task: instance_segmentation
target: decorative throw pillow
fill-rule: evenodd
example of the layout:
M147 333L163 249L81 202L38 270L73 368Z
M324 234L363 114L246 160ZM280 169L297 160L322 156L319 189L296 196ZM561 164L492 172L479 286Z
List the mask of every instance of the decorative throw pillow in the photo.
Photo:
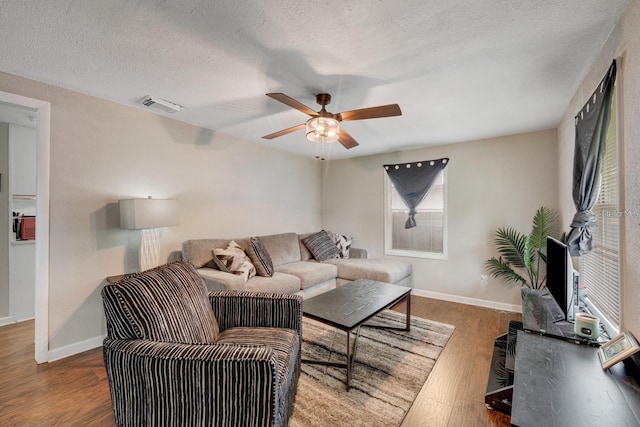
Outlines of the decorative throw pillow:
M336 233L330 233L330 237L335 244L338 249L340 258L349 258L350 250L352 243L353 237Z
M178 261L127 276L115 283L103 287L102 292L110 337L118 339L144 339L174 343L195 344L212 344L216 342L219 332L219 326L207 296L208 290L201 277L192 265L184 261Z
M206 265L207 267L217 269L224 272L230 273L229 269L227 267L218 257L215 253L215 251L212 251L213 259Z
M246 252L256 269L257 275L265 277L272 277L274 273L274 268L272 260L269 254L259 240L251 236Z
M230 273L242 276L245 282L256 275L256 269L240 246L234 241L230 241L226 249L219 248L213 249L214 261L217 259Z
M335 243L331 239L325 230L320 230L322 231L313 234L303 239L303 242L317 261L323 261L325 260L339 257L338 249Z

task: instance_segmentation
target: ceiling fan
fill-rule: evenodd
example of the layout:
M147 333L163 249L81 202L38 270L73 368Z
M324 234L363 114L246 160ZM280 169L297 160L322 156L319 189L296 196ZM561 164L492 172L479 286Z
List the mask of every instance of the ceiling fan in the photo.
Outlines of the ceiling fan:
M325 143L337 141L348 149L360 145L350 134L340 127L340 122L358 120L398 116L402 114L398 104L392 104L347 111L335 114L328 112L325 107L331 102L331 95L326 93L316 94L316 101L322 108L317 112L296 100L282 93L267 93L266 95L312 117L304 123L261 137L265 139L273 139L301 129L306 129L306 138L313 142Z

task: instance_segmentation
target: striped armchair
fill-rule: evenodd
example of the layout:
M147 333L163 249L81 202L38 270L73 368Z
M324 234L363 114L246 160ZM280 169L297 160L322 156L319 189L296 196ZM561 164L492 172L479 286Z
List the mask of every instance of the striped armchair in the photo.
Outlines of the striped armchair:
M180 261L129 276L103 288L102 294L107 322L107 333L103 350L115 420L119 426L286 426L292 411L300 369L302 299L298 296L247 292L221 291L208 294L202 279L190 264Z

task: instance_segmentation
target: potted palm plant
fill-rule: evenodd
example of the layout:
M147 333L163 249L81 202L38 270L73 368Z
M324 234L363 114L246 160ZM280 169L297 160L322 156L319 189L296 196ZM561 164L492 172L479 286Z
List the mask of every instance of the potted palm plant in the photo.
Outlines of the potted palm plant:
M494 240L499 254L499 258L493 257L485 262L485 267L493 278L501 278L509 282L533 289L541 289L545 287L546 275L546 237L550 236L558 239L560 234L559 217L556 211L547 207L540 207L533 218L533 226L530 234L525 234L511 227L502 227L498 229Z

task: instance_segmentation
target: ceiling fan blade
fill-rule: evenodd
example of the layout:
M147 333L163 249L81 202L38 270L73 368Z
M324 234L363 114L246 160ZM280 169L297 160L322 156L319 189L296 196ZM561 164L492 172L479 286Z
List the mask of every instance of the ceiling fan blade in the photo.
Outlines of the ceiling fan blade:
M287 134L301 129L305 128L305 124L300 124L271 134L263 136L262 138L265 139L273 139Z
M358 146L359 144L350 134L343 129L341 129L339 135L339 140L338 138L339 143L343 145L346 149L349 149Z
M267 93L266 95L276 100L300 111L308 115L313 117L318 116L318 113L305 105L294 99L288 96L283 93Z
M342 121L362 120L364 119L381 118L385 117L398 116L402 114L401 110L398 104L390 104L381 106L352 110L340 113L338 116L340 116Z

